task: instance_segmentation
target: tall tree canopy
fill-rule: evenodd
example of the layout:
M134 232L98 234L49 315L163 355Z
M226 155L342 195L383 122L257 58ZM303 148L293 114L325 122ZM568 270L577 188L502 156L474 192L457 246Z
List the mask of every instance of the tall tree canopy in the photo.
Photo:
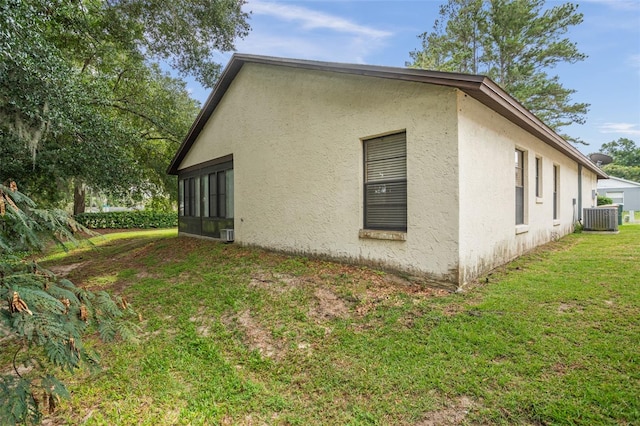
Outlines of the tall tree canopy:
M618 140L609 142L602 145L601 152L611 156L614 159L612 163L604 166L603 170L612 176L634 181L640 182L640 148L633 140L626 138L619 138Z
M40 201L54 203L75 186L79 210L83 207L83 191L86 186L117 194L131 193L150 194L167 192L174 183L166 178L164 171L167 163L197 113L198 105L191 99L184 83L162 71L158 63L168 63L184 75L192 75L205 86L212 87L221 67L211 60L212 52L233 50L233 40L248 34L247 15L241 10L242 0L153 1L131 0L0 0L0 108L0 176L19 181L25 190Z
M585 59L585 55L580 53L575 43L564 37L570 27L580 24L584 16L577 12L577 5L569 3L561 4L546 9L544 0L449 0L442 6L432 31L421 34L422 49L410 53L413 62L411 66L436 70L487 75L548 125L556 130L572 123L584 123L588 104L571 102L571 96L576 91L563 87L558 76L549 75L549 71L560 63L574 63Z

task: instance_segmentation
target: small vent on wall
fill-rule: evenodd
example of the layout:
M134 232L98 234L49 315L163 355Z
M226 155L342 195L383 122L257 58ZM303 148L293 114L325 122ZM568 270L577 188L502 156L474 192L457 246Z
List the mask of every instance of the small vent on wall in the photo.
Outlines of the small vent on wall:
M234 240L234 229L221 229L220 232L220 239L226 242L233 242Z
M614 207L615 208L584 208L584 230L591 231L618 231L618 209Z

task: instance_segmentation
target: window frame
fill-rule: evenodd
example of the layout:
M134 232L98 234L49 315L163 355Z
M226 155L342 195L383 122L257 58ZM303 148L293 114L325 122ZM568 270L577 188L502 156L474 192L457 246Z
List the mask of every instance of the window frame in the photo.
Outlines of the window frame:
M363 164L363 229L368 230L393 231L406 232L408 219L407 204L408 199L407 192L407 141L406 130L386 134L381 136L367 138L362 140ZM402 137L403 148L404 152L402 157L397 155L386 158L369 159L369 155L374 144L380 143L384 144L386 139L391 139L388 143L399 142L393 139ZM386 160L393 167L399 158L403 162L401 168L403 172L401 176L388 179L371 179L369 175L369 168L375 164L379 166ZM390 223L375 223L371 219L369 214L375 205L384 209L394 210L392 213L404 213L404 218L400 220L400 226ZM386 203L382 202L374 203L370 194L370 189L376 186L383 187L385 195L388 188L393 189L395 195L400 191L401 202L390 202Z
M517 226L526 225L526 218L527 220L526 209L527 205L526 200L526 184L527 180L526 177L527 169L526 164L527 154L525 150L516 147L515 150L515 225ZM521 205L519 207L519 200Z
M543 198L543 161L542 157L536 156L535 159L535 190L536 198L541 201Z
M560 192L560 166L554 164L553 167L553 220L559 220L559 216L560 212L559 210L560 206L560 198L559 200Z

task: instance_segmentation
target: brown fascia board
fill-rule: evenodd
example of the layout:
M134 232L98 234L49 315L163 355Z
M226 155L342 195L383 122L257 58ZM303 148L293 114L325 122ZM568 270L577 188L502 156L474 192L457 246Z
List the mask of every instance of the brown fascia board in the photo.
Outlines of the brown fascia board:
M169 174L177 174L179 165L222 98L235 77L245 63L253 63L277 66L285 66L303 69L324 71L424 83L456 88L464 92L561 152L592 171L600 178L607 178L607 175L578 150L558 135L491 80L484 76L416 69L303 60L243 54L234 54L207 100L167 170Z

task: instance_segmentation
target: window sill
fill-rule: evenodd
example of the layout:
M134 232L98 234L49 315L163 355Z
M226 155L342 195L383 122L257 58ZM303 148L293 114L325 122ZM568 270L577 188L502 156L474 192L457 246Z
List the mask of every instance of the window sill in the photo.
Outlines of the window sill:
M516 235L519 234L525 233L529 231L529 225L517 225L515 231Z
M536 197L536 204L542 204L544 199L539 197Z
M359 232L359 238L364 239L388 240L394 241L406 241L406 232L400 231L374 230L361 229Z
M553 226L558 226L562 223L561 222L560 220L553 220Z

